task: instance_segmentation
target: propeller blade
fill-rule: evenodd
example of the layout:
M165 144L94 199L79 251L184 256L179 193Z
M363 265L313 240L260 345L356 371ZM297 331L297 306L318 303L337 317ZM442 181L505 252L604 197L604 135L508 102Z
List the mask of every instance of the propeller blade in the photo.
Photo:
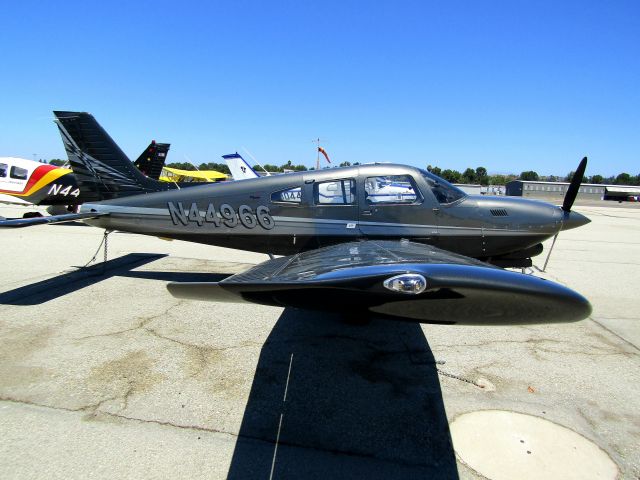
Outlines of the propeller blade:
M575 200L585 172L587 163L587 157L584 157L575 172L565 196L562 207L562 211L569 212Z

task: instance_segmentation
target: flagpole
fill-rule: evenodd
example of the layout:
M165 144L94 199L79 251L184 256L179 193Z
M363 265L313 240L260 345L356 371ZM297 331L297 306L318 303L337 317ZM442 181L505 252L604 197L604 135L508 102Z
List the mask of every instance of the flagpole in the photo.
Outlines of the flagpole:
M320 140L318 136L317 141L317 157L316 170L320 170L320 163L319 158L320 150L319 146Z

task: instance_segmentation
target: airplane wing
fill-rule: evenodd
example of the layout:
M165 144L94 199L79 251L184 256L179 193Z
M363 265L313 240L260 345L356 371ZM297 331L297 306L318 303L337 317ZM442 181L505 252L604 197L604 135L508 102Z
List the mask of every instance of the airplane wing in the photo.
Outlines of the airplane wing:
M572 290L547 280L491 266L486 263L427 245L406 241L384 241L367 240L340 244L270 260L218 282L168 283L168 289L175 297L202 300L233 302L245 301L268 305L339 311L354 314L369 312L383 316L427 323L482 325L499 325L578 321L591 314L591 306L585 298Z
M7 219L0 219L0 228L16 228L47 224L61 223L98 217L108 215L108 213L77 213L58 215L27 218Z
M199 179L206 181L211 182L218 180L224 180L228 177L224 174L213 170L184 170L167 167L164 167L164 171L165 170L177 176L182 177L189 177Z

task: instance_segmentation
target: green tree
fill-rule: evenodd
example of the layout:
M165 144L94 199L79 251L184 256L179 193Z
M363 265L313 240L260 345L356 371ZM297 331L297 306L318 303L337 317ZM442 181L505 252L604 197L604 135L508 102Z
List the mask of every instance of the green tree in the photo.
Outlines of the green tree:
M481 167L477 167L475 171L476 175L476 181L482 185L486 187L489 183L489 179L487 170L485 167L479 166Z
M571 171L565 178L566 183L567 182L571 182L575 174L575 171ZM588 183L589 179L587 178L589 177L583 176L582 181L582 183Z
M501 174L497 174L489 177L490 184L493 185L505 185L506 183L506 176Z
M615 179L614 183L620 185L630 185L633 183L631 182L632 178L628 173L620 173Z
M57 159L51 159L49 162L49 164L56 166L63 166L63 165L68 162L65 160L59 159L55 158Z
M601 175L595 174L590 177L589 183L596 184L602 184L603 182L603 176Z
M521 172L520 177L519 175L520 180L531 181L537 181L539 180L539 176L537 172L533 171L523 171L525 172Z
M481 167L477 167L475 171L476 171L476 176L479 177L487 176L488 174L487 170L485 167L479 166Z
M347 161L340 163L339 167L346 167L351 166L351 163Z
M231 173L226 163L208 162L210 163L203 163L198 166L198 170L211 170L226 174L226 175L230 175Z
M449 182L454 183L460 183L462 176L460 172L456 170L447 169L443 171L442 172L441 177Z
M183 170L191 171L196 170L195 166L192 164L188 162L175 162L166 165L167 167L172 168Z
M477 183L476 182L476 171L471 168L467 168L462 175L462 182L469 184Z

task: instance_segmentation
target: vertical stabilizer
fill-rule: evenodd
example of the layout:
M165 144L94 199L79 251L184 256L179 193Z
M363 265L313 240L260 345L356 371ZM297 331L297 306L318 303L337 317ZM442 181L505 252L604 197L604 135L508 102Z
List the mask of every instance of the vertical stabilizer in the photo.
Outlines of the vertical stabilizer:
M54 111L56 122L61 134L70 163L85 201L96 201L171 189L175 188L172 184L167 184L148 178L140 172L91 114L84 112L74 112Z
M230 170L232 176L234 180L241 180L245 179L258 178L259 176L249 165L243 158L242 156L237 153L234 154L224 155L222 157L227 164Z
M153 140L149 146L145 149L134 163L134 164L143 174L152 179L159 180L162 169L165 164L170 145L166 143L157 143Z

